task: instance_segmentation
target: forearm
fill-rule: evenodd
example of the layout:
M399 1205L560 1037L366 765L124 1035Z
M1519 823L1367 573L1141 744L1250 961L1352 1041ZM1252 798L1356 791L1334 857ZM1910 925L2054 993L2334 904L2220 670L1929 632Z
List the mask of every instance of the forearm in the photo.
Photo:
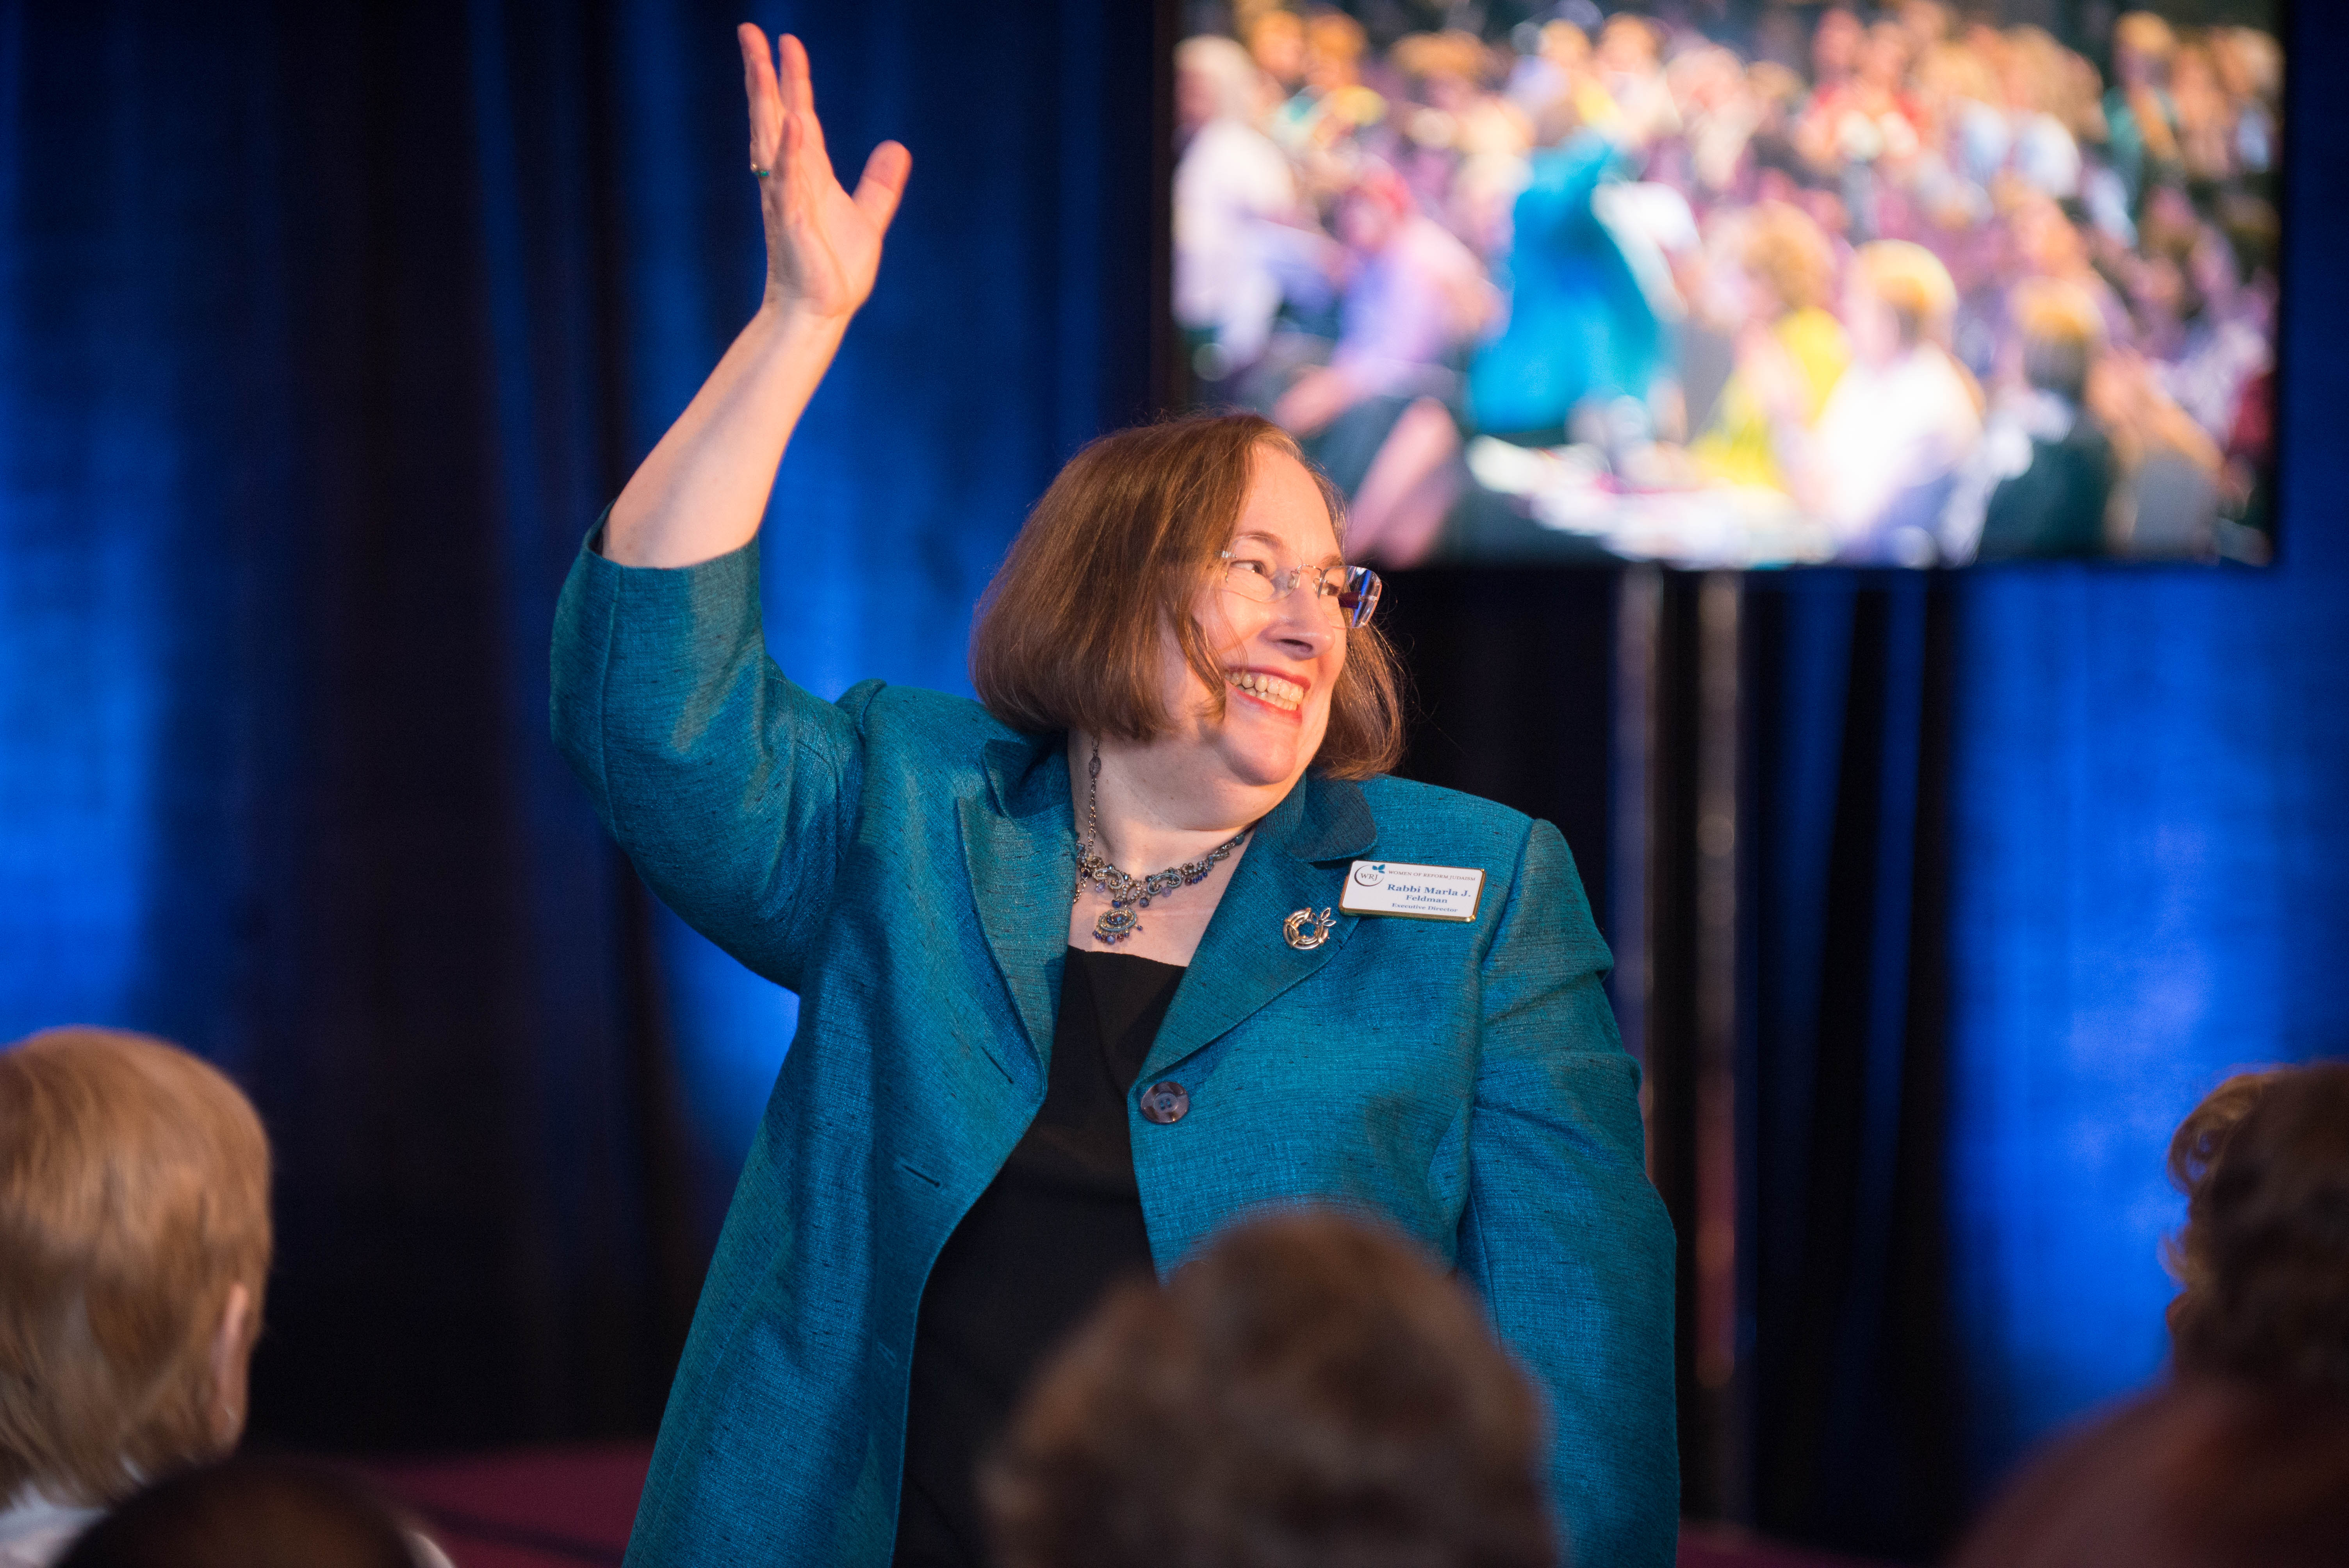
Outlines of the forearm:
M789 438L837 351L848 319L789 309L770 301L746 325L688 407L635 472L610 511L604 552L620 565L674 568L698 564L738 550L756 535Z

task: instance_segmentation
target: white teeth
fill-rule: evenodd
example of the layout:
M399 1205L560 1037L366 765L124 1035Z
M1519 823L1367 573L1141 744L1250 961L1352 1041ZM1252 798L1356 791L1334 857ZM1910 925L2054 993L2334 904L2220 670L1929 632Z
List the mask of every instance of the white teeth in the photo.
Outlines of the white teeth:
M1306 689L1301 685L1262 672L1240 670L1227 672L1226 679L1233 685L1257 697L1284 710L1293 710L1300 705Z

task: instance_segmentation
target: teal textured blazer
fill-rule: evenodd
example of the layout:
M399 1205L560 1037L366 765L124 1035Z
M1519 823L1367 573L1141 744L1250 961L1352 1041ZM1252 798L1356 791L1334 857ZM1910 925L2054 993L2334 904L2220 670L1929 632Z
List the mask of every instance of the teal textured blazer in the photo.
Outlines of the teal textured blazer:
M969 700L867 681L829 704L785 680L764 652L755 545L690 570L626 569L595 552L592 537L564 589L553 645L554 737L644 879L676 912L753 971L800 994L799 1026L741 1174L673 1387L627 1557L636 1566L750 1563L880 1568L891 1554L916 1306L937 1251L1006 1161L1043 1100L1076 863L1063 738L1015 733ZM1357 785L1308 772L1245 849L1135 1086L1179 1080L1190 1110L1169 1126L1133 1114L1133 1152L1154 1259L1163 1275L1236 1217L1265 1205L1312 1200L1374 1212L1455 1265L1546 1394L1554 1426L1553 1492L1576 1568L1663 1568L1673 1560L1678 1497L1671 1348L1671 1232L1644 1171L1635 1065L1622 1050L1600 983L1609 961L1557 830L1483 799L1384 777ZM1487 872L1473 923L1339 915L1325 944L1299 952L1282 937L1292 911L1335 909L1349 862L1369 856Z

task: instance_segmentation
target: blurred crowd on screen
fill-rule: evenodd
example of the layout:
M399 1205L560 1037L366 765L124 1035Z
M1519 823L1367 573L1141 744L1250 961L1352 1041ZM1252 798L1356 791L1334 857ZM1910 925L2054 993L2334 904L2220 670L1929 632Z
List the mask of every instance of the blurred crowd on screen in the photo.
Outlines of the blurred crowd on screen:
M1588 531L1615 553L1756 562L1828 560L1919 566L2035 557L2264 558L2273 430L2282 54L2271 32L2240 25L2182 28L2148 11L2122 14L2096 37L2064 40L1984 6L1916 0L1880 8L1767 4L1608 13L1578 0L1511 17L1487 6L1479 29L1402 31L1403 5L1336 7L1240 0L1195 13L1176 60L1175 300L1197 401L1257 407L1290 428L1352 499L1351 553L1396 565L1460 552L1463 507L1497 498L1554 530Z

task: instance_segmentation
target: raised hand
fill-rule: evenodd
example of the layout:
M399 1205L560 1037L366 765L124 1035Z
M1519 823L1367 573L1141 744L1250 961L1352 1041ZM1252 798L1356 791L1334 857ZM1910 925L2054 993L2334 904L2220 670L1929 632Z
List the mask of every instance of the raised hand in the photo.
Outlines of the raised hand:
M764 33L746 23L737 30L746 74L751 168L761 178L768 259L767 304L791 314L843 321L863 304L874 286L885 233L896 210L910 170L910 153L894 139L874 148L853 197L836 179L815 110L807 52L796 36L782 34L771 58Z
M796 38L783 35L772 57L762 32L747 25L738 30L750 110L751 168L760 174L770 268L764 300L692 400L637 469L612 507L602 546L610 559L626 566L683 568L736 550L756 536L789 438L843 342L849 321L874 288L883 242L910 171L910 154L894 140L876 147L853 197L835 179L814 109L806 51Z

